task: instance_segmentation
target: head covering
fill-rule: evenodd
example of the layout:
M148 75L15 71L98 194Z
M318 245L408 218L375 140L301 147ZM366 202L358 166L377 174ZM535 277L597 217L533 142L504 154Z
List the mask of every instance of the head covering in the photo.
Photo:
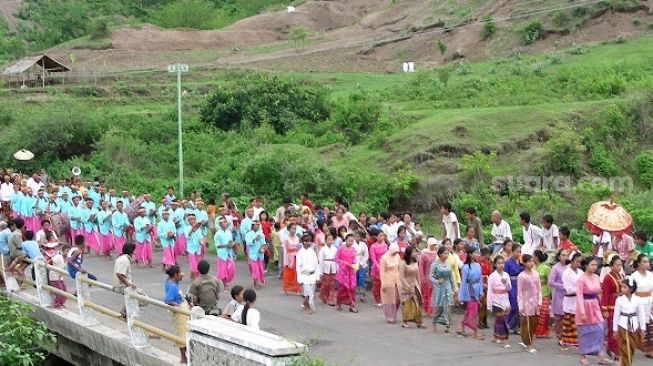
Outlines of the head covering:
M395 253L399 253L400 251L399 245L396 243L391 243L389 247L388 252L392 254Z
M609 266L614 257L617 256L618 258L619 254L617 252L611 251L606 251L608 252L604 253L603 264L607 266Z
M437 239L433 237L431 237L427 239L427 246L438 245L439 243Z

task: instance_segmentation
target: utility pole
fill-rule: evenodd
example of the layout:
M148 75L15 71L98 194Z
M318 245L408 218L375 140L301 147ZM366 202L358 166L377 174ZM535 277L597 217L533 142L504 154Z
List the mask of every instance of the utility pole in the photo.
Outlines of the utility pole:
M186 64L174 64L168 66L168 72L177 74L177 96L178 118L178 150L179 172L179 196L183 198L183 148L182 119L182 112L181 89L181 74L189 71L189 66Z

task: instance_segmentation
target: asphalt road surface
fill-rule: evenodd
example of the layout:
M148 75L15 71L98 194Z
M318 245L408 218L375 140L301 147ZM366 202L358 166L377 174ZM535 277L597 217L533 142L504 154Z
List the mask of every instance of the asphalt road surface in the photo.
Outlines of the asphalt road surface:
M561 365L578 365L578 354L574 349L562 352L553 339L536 339L535 344L538 354L528 354L518 345L520 337L512 334L509 343L513 346L507 350L491 342L491 329L481 331L487 340L481 341L471 338L460 338L442 332L442 327L437 334L430 331L431 318L425 318L428 329L417 329L413 323L409 329L401 328L400 323L388 324L384 321L382 310L371 303L359 304L359 314L349 313L346 306L341 313L317 300L317 311L312 315L306 314L300 306L302 300L299 296L281 294L280 281L275 274L269 273L267 286L258 292L257 307L262 313L261 326L263 330L284 336L309 345L311 356L319 357L330 364L345 365L408 365L424 366L444 363L462 366L495 365ZM133 266L132 274L135 283L151 297L162 299L166 276L158 265L153 268L141 266ZM96 256L86 256L84 267L102 282L114 284L113 262ZM149 305L144 310L143 321L174 333L168 311ZM92 301L119 311L122 304L121 296L96 288L91 288ZM251 283L246 263L238 262L235 283L248 287ZM172 343L161 339L153 339L152 344L173 354L178 352ZM125 322L99 315L103 324L127 331ZM652 364L638 351L634 364ZM185 274L189 275L187 258L181 257L180 264ZM220 298L220 307L224 307L230 297L228 293L223 293ZM182 288L185 292L191 284L188 277L182 281ZM212 265L211 274L215 269L215 256L206 256ZM453 314L453 324L458 324L462 314ZM161 252L154 252L155 263L160 263ZM67 281L69 292L74 292L74 282ZM69 302L67 309L75 312L76 307ZM590 356L590 361L595 364L597 360ZM489 318L491 327L494 320Z

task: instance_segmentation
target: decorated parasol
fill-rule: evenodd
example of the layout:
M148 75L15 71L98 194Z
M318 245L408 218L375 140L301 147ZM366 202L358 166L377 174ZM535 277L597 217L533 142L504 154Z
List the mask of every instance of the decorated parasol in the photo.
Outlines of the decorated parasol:
M23 161L28 161L34 158L34 154L30 151L25 149L22 149L13 154L13 156L16 160Z
M613 234L618 233L627 233L631 231L633 226L632 223L633 221L631 215L621 206L617 204L612 199L609 201L600 201L592 204L588 212L586 226L589 231L596 235L601 235L604 230Z

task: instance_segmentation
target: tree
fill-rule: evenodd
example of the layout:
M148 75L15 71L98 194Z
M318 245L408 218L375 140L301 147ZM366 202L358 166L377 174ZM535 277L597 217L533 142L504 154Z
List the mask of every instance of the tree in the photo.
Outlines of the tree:
M310 34L310 30L305 27L301 26L295 26L290 29L289 36L289 38L295 43L295 47L297 50L299 43L303 43Z

